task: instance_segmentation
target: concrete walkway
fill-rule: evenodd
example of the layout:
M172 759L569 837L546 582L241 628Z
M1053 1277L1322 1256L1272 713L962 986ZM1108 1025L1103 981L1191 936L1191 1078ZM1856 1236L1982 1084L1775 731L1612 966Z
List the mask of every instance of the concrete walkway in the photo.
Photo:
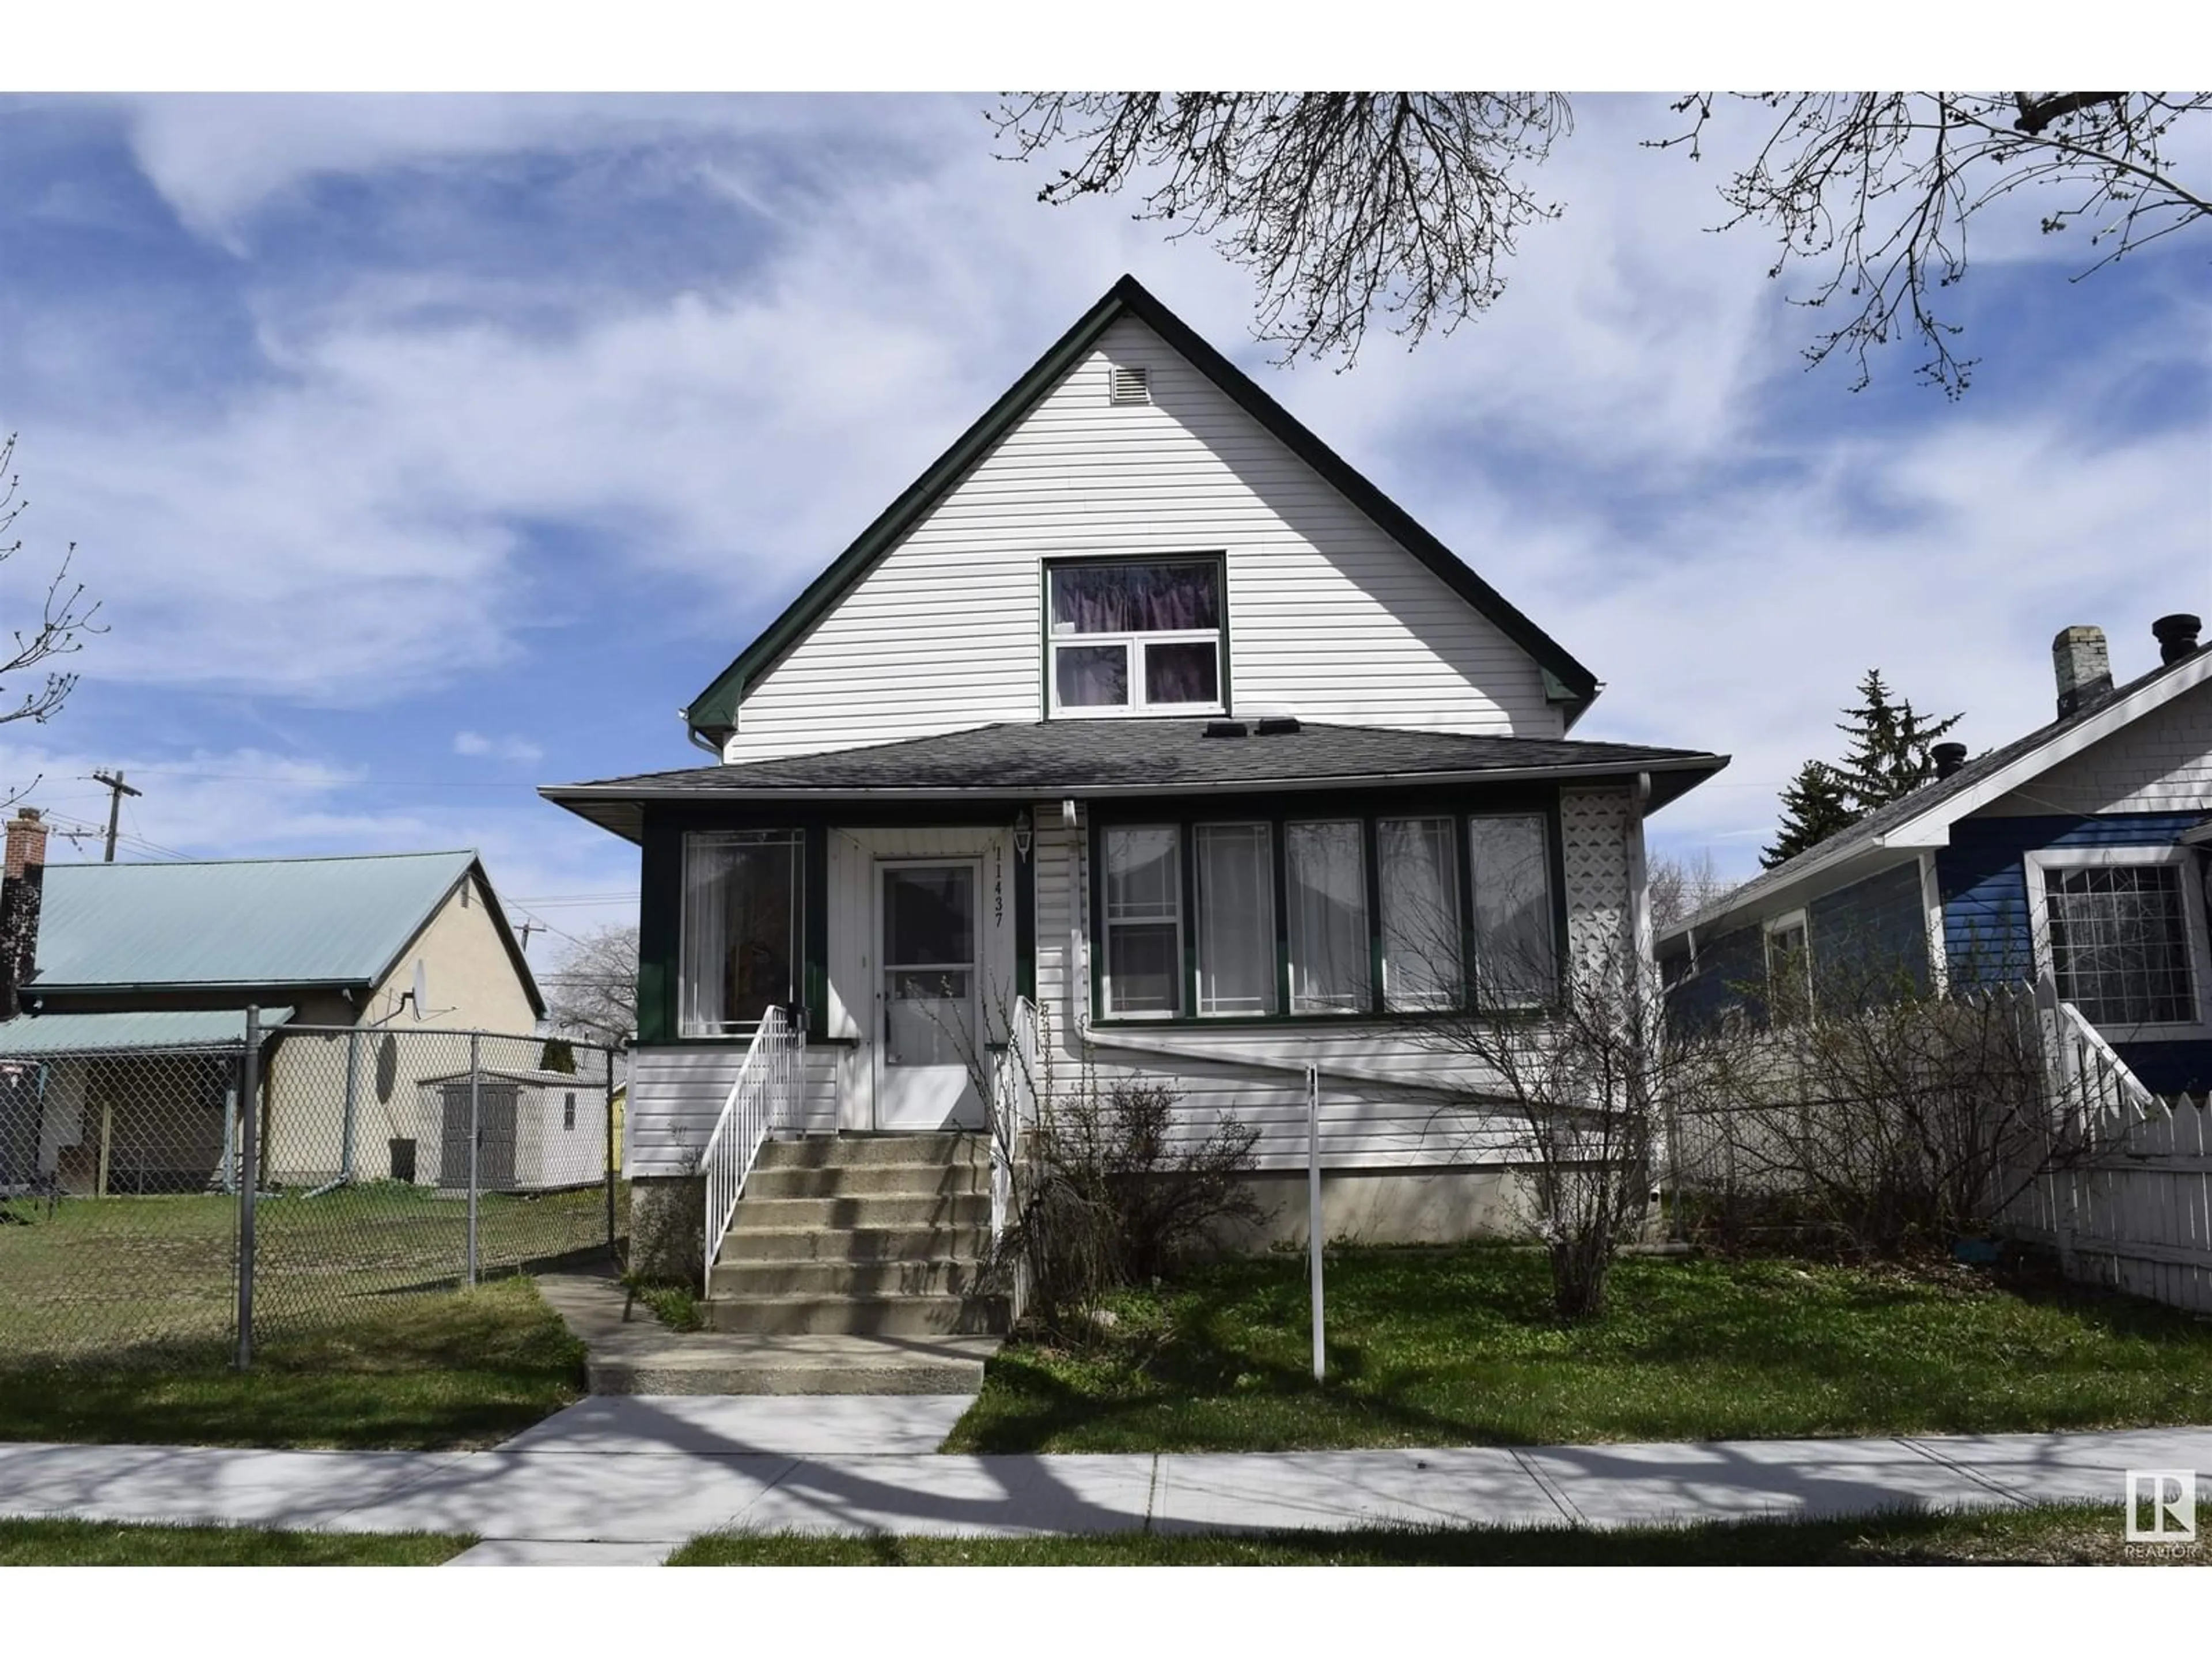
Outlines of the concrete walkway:
M538 1275L533 1281L542 1297L586 1348L586 1381L593 1395L972 1395L981 1388L985 1364L1004 1342L1001 1337L924 1336L902 1337L821 1334L769 1335L672 1331L632 1298L611 1270Z
M0 1513L118 1520L210 1522L362 1532L465 1530L487 1540L459 1559L471 1565L658 1562L679 1542L706 1530L988 1534L1486 1523L1613 1527L1642 1522L1976 1507L2070 1499L2112 1504L2118 1525L2127 1469L2212 1469L2212 1428L2014 1436L1237 1455L939 1455L929 1451L966 1402L959 1397L792 1399L626 1396L583 1401L495 1449L476 1453L330 1452L0 1444Z

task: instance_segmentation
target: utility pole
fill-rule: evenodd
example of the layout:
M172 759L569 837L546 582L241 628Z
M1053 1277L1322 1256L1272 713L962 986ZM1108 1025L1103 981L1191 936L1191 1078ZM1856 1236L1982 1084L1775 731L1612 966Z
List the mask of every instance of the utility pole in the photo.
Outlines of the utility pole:
M526 952L530 937L534 931L547 931L547 925L526 917L516 930L520 935L520 942L521 949Z
M125 783L125 774L119 768L112 773L96 769L92 778L106 787L111 792L111 806L106 837L104 862L113 863L115 855L120 801L123 796L141 797L143 792Z

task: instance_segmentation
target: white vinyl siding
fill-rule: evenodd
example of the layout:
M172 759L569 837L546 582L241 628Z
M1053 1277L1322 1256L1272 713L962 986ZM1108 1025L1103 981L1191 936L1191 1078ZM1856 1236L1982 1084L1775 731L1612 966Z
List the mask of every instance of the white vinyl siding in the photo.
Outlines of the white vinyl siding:
M1564 730L1531 659L1142 324L1126 318L1109 329L1097 350L1064 380L750 690L724 757L739 762L888 742L991 723L1043 719L1042 562L1049 556L1225 553L1231 700L1235 709L1289 707L1312 721L1555 738ZM1114 406L1106 383L1113 362L1149 368L1152 402ZM1472 550L1491 580L1510 592L1516 574Z
M2060 761L2027 785L1991 803L1982 816L2000 817L2202 811L2212 799L2212 680L2186 690L2170 702L2079 753Z

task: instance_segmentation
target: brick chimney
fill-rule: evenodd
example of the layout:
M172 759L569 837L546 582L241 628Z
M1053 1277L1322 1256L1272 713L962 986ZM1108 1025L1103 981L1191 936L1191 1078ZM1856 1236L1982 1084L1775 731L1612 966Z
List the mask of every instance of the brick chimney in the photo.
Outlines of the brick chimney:
M14 1018L20 1011L21 992L33 975L35 963L48 830L38 809L22 808L5 825L4 872L0 872L0 1020Z
M2106 640L2100 627L2077 624L2059 631L2052 644L2058 718L2068 718L2093 704L2113 690Z

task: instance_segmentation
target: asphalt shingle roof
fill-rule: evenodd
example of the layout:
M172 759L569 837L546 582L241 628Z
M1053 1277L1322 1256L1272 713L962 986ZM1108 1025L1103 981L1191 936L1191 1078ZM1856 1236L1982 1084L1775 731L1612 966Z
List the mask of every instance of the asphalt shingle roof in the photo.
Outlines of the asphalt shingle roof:
M711 766L545 787L540 793L590 819L635 838L638 802L645 799L780 799L988 794L1001 797L1174 793L1189 790L1412 784L1424 781L1653 773L1655 809L1726 765L1727 757L1705 752L1610 743L1494 737L1304 723L1295 732L1271 732L1231 738L1205 735L1214 721L1193 719L1102 720L995 725L896 743L735 765Z
M1874 842L1894 830L1980 783L2110 708L2114 702L2181 670L2212 647L2211 644L2193 653L2148 672L2065 717L2057 719L2010 742L1971 760L1947 778L1932 781L1868 814L1850 825L1728 893L1662 935L1670 939L1693 927L1699 928L1796 881L1811 865Z

